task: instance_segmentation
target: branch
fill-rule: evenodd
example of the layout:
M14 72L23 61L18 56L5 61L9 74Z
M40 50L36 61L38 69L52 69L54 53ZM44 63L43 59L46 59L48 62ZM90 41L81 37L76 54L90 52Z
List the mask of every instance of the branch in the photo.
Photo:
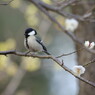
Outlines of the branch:
M90 19L86 19L92 15L92 14L88 16L84 16L85 14L81 16L82 15L76 15L71 13L65 12L65 11L60 9L60 7L58 7L51 5L45 3L41 1L35 1L36 2L40 5L46 9L57 13L67 18L74 18L80 21L90 21ZM77 0L71 0L69 1L65 4L62 5L64 8L72 3L72 4L76 1L77 3ZM33 1L34 2L34 0L28 0L32 2ZM86 14L87 14L87 13L86 12Z
M81 48L77 50L69 53L60 55L55 58L61 58L59 57L71 55L80 51L84 49L85 48Z
M79 1L80 0L71 0L67 1L60 1L56 4L58 5L60 10L66 7Z
M15 0L12 0L7 3L0 3L0 5L8 5Z
M76 37L73 33L66 31L64 27L53 17L49 14L47 10L45 9L44 8L40 3L46 4L44 5L49 7L51 7L49 8L57 11L57 7L54 7L44 3L39 0L28 0L31 1L37 8L38 6L38 10L39 9L47 16L48 16L49 19L59 26L59 28L63 31L61 32L65 32L76 44L79 44L86 50L90 53L95 54L95 50L91 50L85 47L83 41L82 41Z
M83 67L85 67L95 62L95 58L93 59L89 62L83 65Z
M81 21L85 21L85 17L84 19L83 16L71 14L72 13L68 13L62 10L58 7L44 3L45 2L40 1L28 0L34 3L35 1L37 3L46 9L57 13L67 18L74 18ZM64 7L66 6L64 5L63 5ZM74 3L74 2L73 1L73 3Z
M13 50L9 50L11 51L0 51L0 55L11 55L9 54L20 56L29 57L33 57L45 59L50 59L57 63L59 65L65 70L80 80L94 87L95 89L95 83L92 82L87 80L88 79L84 79L83 77L76 76L71 69L70 69L66 66L64 64L63 59L62 62L57 58L51 55L42 55L30 54L26 54L24 51L24 53Z

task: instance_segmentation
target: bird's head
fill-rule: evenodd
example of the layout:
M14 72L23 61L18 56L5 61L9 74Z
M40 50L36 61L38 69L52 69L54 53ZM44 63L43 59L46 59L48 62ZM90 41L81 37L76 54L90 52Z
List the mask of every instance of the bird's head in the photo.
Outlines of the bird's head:
M28 37L32 35L32 36L37 35L37 34L36 30L32 28L29 28L25 30L25 35L24 33L25 37Z

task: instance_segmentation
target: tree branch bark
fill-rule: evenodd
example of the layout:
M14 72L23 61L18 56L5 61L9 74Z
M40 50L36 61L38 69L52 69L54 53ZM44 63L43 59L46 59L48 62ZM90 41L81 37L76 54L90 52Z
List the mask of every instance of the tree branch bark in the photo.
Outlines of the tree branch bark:
M83 78L83 77L76 76L71 69L70 69L66 66L64 64L63 59L62 62L57 58L51 55L42 55L30 54L26 54L26 52L22 53L24 52L20 52L13 50L9 50L11 51L0 51L0 55L12 55L10 54L19 56L32 57L36 58L34 57L39 58L46 59L50 59L57 63L59 65L66 71L73 75L74 76L78 79L86 83L87 84L88 84L94 87L95 89L95 83L92 82L88 80Z

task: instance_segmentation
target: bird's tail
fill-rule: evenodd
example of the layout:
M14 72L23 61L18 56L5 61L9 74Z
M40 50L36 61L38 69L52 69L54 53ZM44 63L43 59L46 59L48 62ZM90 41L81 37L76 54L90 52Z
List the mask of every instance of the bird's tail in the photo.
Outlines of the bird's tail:
M44 51L47 55L51 55L48 51Z

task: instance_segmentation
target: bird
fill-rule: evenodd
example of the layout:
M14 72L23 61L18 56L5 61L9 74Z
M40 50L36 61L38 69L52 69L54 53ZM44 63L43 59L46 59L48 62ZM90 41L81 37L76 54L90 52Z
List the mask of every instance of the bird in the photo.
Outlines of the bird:
M47 50L47 49L43 43L43 42L37 35L37 31L35 29L31 28L27 28L25 31L24 36L25 34L24 45L26 48L26 50L27 48L29 52L43 52L47 54L47 55L51 55Z

